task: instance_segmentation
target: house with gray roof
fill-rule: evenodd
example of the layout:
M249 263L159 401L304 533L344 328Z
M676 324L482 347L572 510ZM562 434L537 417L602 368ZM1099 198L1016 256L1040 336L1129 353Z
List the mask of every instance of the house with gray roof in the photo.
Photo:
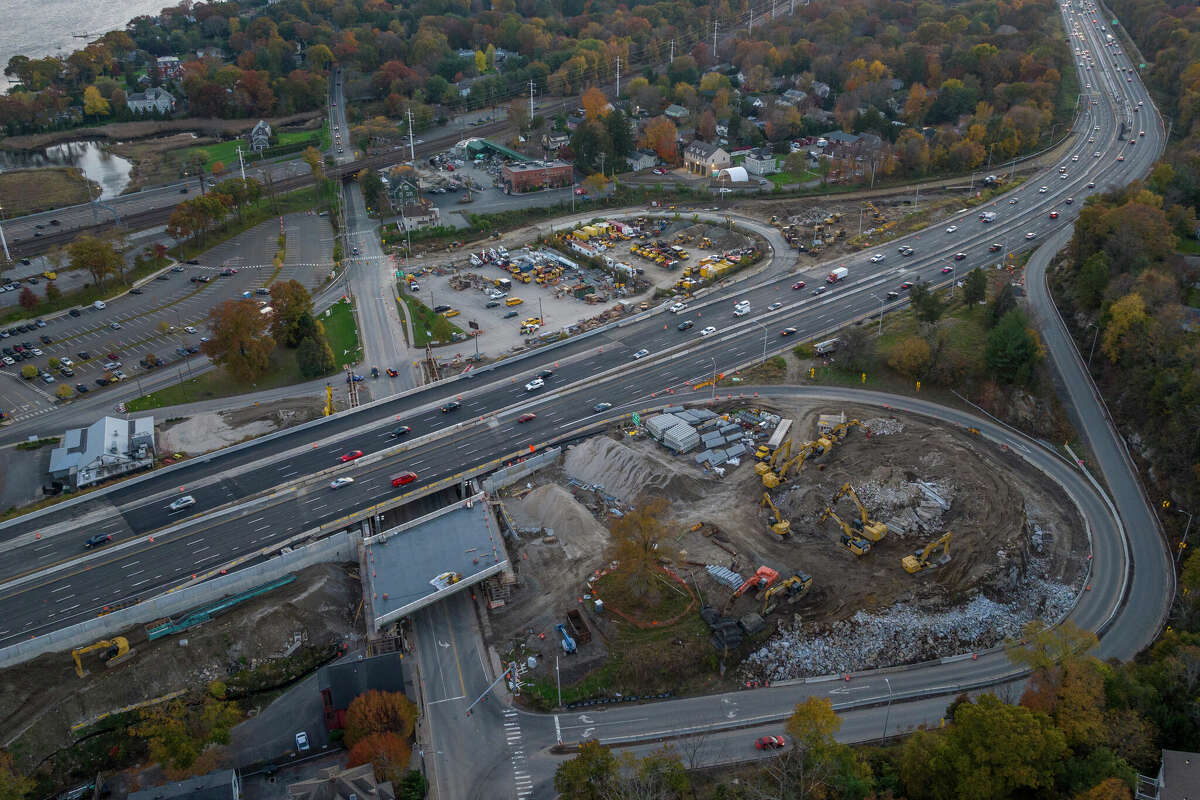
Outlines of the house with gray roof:
M235 770L225 769L181 781L168 783L158 786L133 792L128 795L128 800L241 800L241 783Z
M151 87L142 92L129 93L126 98L127 108L136 113L169 113L174 110L175 100L171 93L160 87Z
M81 488L127 473L152 467L154 463L154 418L150 416L129 420L105 416L88 427L66 430L59 446L51 450L49 472L52 479Z

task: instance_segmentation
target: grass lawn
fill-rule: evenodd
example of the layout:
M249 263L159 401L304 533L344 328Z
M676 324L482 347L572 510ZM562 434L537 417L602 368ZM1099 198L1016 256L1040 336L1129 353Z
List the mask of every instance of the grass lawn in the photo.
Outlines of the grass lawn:
M179 162L186 162L197 153L203 152L208 155L205 170L211 172L214 163L221 162L228 173L232 174L238 167L238 159L236 148L240 145L243 149L243 159L249 165L255 157L247 149L246 142L240 138L207 145L200 145L175 151L174 155ZM314 131L281 132L278 136L278 145L285 145L307 140L314 135Z
M35 170L19 170L0 174L0 204L7 218L85 202L88 200L88 192L81 174L76 168L44 168Z
M156 408L204 400L230 397L250 392L281 387L301 382L306 379L301 377L293 349L280 348L271 355L271 367L267 374L251 385L235 380L222 368L213 369L191 378L185 378L183 383L173 385L126 402L127 412L139 412Z
M407 293L403 293L399 296L403 304L400 310L411 319L415 341L411 346L423 348L426 344L448 343L453 341L453 333L464 333L460 328L444 317L423 304L419 300Z
M781 187L809 181L816 179L820 179L820 174L808 169L798 176L785 171L778 172L766 177L776 186Z
M339 367L361 359L361 348L355 318L351 304L344 302L338 302L318 317L325 329L326 337Z

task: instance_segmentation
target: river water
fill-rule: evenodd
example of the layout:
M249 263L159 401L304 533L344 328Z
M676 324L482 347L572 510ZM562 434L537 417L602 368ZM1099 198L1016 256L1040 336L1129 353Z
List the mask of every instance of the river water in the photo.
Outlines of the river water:
M99 143L89 142L70 142L53 146L39 152L11 152L0 149L0 172L22 169L65 166L75 166L82 170L85 176L100 185L102 199L119 195L128 185L132 166L131 162L121 157L108 153Z
M20 54L33 58L55 55L65 56L108 31L124 28L127 22L137 16L158 13L163 8L174 4L167 0L39 0L0 0L0 72L6 66L12 56Z

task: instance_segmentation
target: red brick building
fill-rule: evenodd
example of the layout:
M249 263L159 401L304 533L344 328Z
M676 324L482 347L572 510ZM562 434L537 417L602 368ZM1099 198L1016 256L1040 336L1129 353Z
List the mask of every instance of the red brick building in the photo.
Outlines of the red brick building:
M574 178L574 169L572 165L561 161L540 162L536 161L525 163L511 163L503 166L501 175L503 183L509 192L516 193L538 190L545 188L556 188L572 185Z

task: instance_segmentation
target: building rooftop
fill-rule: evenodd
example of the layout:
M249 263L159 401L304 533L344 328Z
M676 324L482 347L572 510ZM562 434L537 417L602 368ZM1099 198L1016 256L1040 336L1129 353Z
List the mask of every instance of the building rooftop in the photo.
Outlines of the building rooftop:
M394 800L394 790L390 782L376 783L373 765L368 763L359 766L343 769L335 766L322 769L318 777L288 785L288 795L295 800Z
M1180 751L1162 750L1161 785L1157 800L1200 800L1200 754Z
M399 653L388 653L382 655L326 665L318 670L318 684L320 692L329 691L332 708L346 710L354 699L372 689L389 692L404 692L403 656Z
M565 162L560 160L548 161L550 162L534 161L525 163L513 164L506 164L504 167L514 173L542 170L543 169L556 169L571 166Z
M127 800L238 800L237 781L234 771L228 769L219 771L130 793Z

